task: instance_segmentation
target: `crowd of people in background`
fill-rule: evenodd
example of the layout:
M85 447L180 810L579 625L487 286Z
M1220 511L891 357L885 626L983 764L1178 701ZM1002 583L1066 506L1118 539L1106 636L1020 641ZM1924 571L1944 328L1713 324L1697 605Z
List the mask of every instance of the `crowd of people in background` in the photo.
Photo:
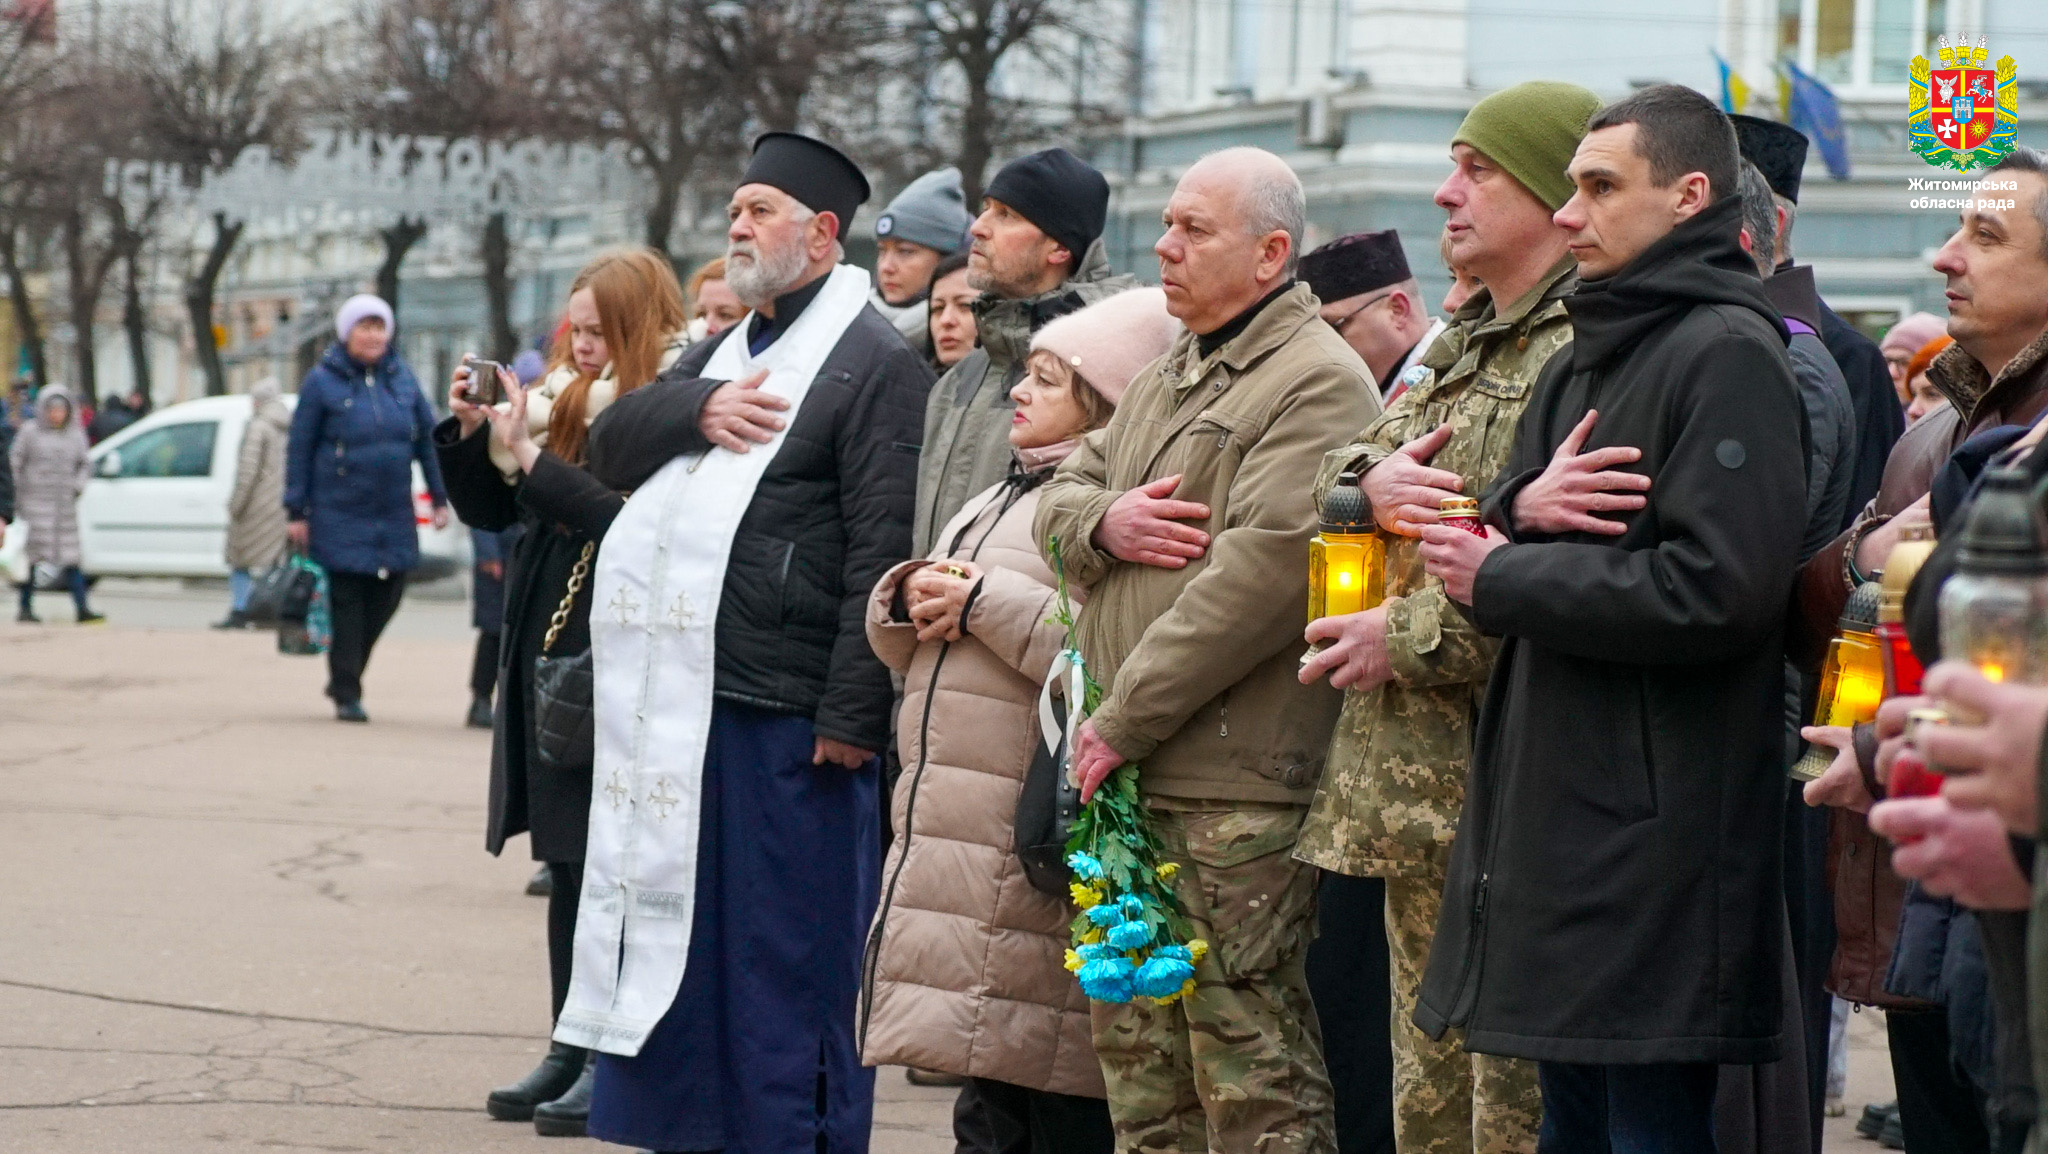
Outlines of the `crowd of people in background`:
M1873 343L1829 308L1792 249L1807 139L1665 84L1605 105L1577 85L1536 80L1480 100L1451 137L1436 248L1453 284L1433 310L1396 231L1354 232L1304 253L1310 206L1297 174L1263 149L1228 147L1189 166L1164 207L1155 289L1107 261L1108 180L1060 147L1010 160L971 205L953 168L919 176L874 217L874 272L845 263L847 229L872 190L856 161L813 136L766 133L732 189L727 253L686 277L649 249L604 253L570 284L552 341L495 370L457 369L442 420L394 349L390 306L355 296L289 413L274 382L257 387L232 499L230 628L243 626L251 581L297 550L326 569L334 616L327 692L341 721L364 722L362 673L419 557L411 474L419 468L437 526L454 513L473 534L476 632L468 725L491 730L488 851L526 833L546 911L552 1045L531 1073L487 1095L489 1116L653 1151L867 1149L878 1064L960 1088L953 1123L961 1152L1817 1152L1825 1116L1841 1113L1844 1013L1881 1008L1898 1099L1865 1110L1866 1135L1924 1153L2025 1150L2040 1106L2033 1060L2048 951L2029 940L2046 688L1943 661L1939 602L1977 503L2048 472L2048 156L2020 147L1993 170L2018 196L1968 207L1931 266L1947 280L1948 316L1908 315ZM1129 766L1175 902L1202 943L1175 998L1091 1003L1068 954L1080 895L1026 858L1019 808L1034 783L1063 775L1083 803ZM1933 557L1897 599L1928 680L1857 726L1812 725L1828 638L1902 542L1932 536ZM0 499L30 524L29 548L88 610L75 515L89 447L127 408L87 415L53 385L19 422ZM1379 542L1383 600L1310 620L1310 542L1340 507ZM1892 766L1918 755L1953 775L1932 796L1887 797ZM1954 723L1907 739L1908 713L1940 701ZM1787 777L1811 748L1827 763L1815 781Z

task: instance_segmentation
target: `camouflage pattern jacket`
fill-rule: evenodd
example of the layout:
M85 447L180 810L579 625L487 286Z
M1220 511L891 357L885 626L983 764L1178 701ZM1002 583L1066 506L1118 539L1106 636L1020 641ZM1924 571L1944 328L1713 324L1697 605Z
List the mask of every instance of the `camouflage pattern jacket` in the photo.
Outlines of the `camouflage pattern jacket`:
M1380 531L1386 545L1387 651L1394 679L1368 692L1347 692L1324 770L1296 855L1323 868L1354 876L1442 877L1463 803L1474 718L1495 660L1497 641L1480 633L1446 596L1439 579L1425 575L1416 539ZM1429 464L1462 475L1466 494L1484 492L1509 456L1523 407L1544 364L1571 341L1571 324L1562 302L1577 286L1576 264L1567 256L1538 285L1498 314L1484 289L1468 300L1421 363L1431 374L1408 390L1352 444L1326 455L1316 481L1318 501L1342 471L1363 471L1447 421L1456 431Z

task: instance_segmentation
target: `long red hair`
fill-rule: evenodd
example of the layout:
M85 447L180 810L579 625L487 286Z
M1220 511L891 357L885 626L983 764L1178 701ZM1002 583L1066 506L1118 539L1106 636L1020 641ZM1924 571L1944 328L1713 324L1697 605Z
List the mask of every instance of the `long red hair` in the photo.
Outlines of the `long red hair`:
M686 328L688 319L679 282L668 259L650 248L625 248L601 254L582 269L570 287L570 296L587 289L592 292L610 359L617 396L622 396L650 382L660 370L661 359L672 338ZM555 400L548 421L548 449L573 464L583 461L587 437L585 414L593 375L576 369L576 375ZM566 325L553 342L549 368L576 368Z

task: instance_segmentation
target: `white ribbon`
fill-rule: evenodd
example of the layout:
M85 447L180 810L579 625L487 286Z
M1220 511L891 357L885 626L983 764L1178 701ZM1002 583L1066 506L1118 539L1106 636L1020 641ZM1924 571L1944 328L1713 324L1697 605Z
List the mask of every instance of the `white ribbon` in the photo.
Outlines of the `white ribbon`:
M1072 745L1070 739L1078 726L1086 720L1083 704L1085 700L1085 661L1077 650L1069 648L1061 651L1055 658L1042 687L1038 705L1038 713L1042 736L1048 750L1057 755L1063 740L1068 740L1068 756L1071 761ZM1052 706L1052 691L1063 676L1067 677L1066 698L1069 706L1064 732Z

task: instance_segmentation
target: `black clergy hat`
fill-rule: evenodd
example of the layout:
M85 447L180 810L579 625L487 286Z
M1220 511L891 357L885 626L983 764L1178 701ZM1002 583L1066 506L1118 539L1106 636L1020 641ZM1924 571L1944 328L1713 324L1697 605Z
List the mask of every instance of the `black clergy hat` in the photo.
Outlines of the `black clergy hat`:
M843 238L859 205L869 200L871 188L858 166L839 150L817 139L791 132L766 132L755 141L752 158L738 185L763 183L787 193L815 212L834 212L838 222L838 236Z
M1299 262L1298 275L1323 303L1334 302L1409 280L1412 275L1396 230L1351 234L1329 242L1304 255Z
M1743 114L1731 115L1738 138L1740 155L1757 167L1774 193L1796 203L1809 144L1807 137L1793 127L1779 122Z

